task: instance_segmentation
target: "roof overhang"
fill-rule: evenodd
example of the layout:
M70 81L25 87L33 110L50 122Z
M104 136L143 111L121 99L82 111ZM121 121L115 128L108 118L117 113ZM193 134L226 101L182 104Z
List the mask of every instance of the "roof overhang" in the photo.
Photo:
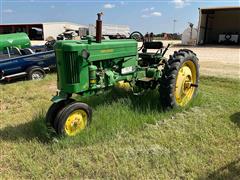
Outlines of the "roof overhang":
M217 11L227 11L240 10L240 6L226 6L224 7L215 7L203 8L199 8L199 11L203 14L211 14Z
M81 25L76 23L68 22L41 22L37 23L12 23L14 24L10 23L0 24L2 26L34 26L38 25L36 26L41 26L51 24L55 25L53 24L63 24L76 26L83 27L88 27L85 25Z

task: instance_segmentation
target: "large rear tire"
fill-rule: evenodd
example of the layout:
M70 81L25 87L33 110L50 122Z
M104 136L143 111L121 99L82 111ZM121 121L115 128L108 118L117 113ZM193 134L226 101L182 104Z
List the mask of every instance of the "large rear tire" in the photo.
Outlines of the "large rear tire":
M174 53L166 63L164 68L159 90L160 94L160 99L163 107L183 107L187 105L193 98L196 94L199 81L199 70L198 59L195 54L190 50L186 49L182 49L177 52L176 50Z

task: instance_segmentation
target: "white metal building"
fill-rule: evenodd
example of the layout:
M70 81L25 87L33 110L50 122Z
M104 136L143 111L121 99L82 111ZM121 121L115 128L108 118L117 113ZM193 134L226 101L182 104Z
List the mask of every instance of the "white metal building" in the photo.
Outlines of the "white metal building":
M122 25L108 24L103 24L102 29L102 34L106 36L111 36L119 34L120 35L127 37L130 35L130 27L126 25ZM94 24L89 24L89 35L95 36L96 32L96 28Z
M33 40L45 40L49 37L52 37L56 39L57 36L62 33L66 31L64 30L69 30L78 31L80 36L89 34L95 37L96 31L95 25L82 25L74 23L68 22L46 22L44 23L32 23L8 24L4 24L0 25L0 34L6 34L10 33L23 32L27 33L30 39ZM122 25L103 24L103 35L116 35L118 34L127 37L129 36L130 30L129 26L123 25Z
M62 33L66 30L73 30L78 31L80 27L81 28L87 28L87 26L73 23L67 22L51 22L49 23L43 23L43 32L44 40L46 40L46 38L51 36L55 38L61 33Z
M88 26L78 24L69 22L46 22L44 23L32 23L10 24L6 24L0 25L0 34L14 33L17 32L26 32L32 41L33 40L45 40L49 37L51 36L51 37L55 38L61 33L68 29L69 30L74 30L78 31L80 27L81 28L88 28Z
M198 44L220 44L224 42L228 42L232 44L239 44L240 40L240 6L238 7L221 7L207 8L203 8L199 9L199 19L198 36L197 40Z

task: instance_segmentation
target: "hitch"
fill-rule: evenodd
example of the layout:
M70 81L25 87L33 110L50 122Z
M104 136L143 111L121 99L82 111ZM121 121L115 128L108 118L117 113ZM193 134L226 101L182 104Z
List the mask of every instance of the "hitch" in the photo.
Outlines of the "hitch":
M191 87L198 87L198 84L195 84L191 83Z

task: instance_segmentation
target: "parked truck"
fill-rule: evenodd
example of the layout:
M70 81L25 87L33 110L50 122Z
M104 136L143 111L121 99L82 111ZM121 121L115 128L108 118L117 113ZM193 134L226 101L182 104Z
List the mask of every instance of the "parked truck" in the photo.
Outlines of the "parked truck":
M48 42L43 46L35 46L31 47L31 43L28 37L25 33L16 33L12 34L0 35L0 80L2 81L4 80L9 81L15 78L26 77L33 80L40 79L44 78L46 72L56 68L56 63L54 50L52 48L54 42Z

